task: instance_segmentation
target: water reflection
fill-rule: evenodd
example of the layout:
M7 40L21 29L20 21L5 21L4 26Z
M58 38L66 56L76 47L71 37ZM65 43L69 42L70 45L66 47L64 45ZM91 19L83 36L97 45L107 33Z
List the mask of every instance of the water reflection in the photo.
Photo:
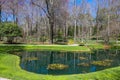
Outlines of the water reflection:
M21 56L20 54L21 61L20 65L22 69L32 72L34 72L40 74L57 74L55 75L64 74L73 74L86 73L93 72L113 67L118 66L120 65L120 58L119 60L120 54L120 50L97 50L99 51L95 51L92 53L88 53L84 52L80 53L72 52L63 52L47 51L37 51L27 52L29 51L22 52ZM48 67L50 64L54 64L50 67L54 67L53 71L52 69L48 69ZM62 70L61 66L62 65L64 67L64 65L69 67L66 68L64 68ZM61 68L59 71L58 67L60 67ZM57 67L56 69L56 65L58 65Z

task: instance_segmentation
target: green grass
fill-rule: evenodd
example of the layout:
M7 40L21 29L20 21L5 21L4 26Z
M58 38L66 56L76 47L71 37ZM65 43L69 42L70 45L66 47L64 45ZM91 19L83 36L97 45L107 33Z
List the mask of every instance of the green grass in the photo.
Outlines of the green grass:
M67 75L56 76L54 75L55 76L51 75L45 75L32 73L22 70L19 66L19 61L20 63L19 59L20 60L18 56L13 55L4 53L3 55L3 53L1 54L0 55L0 76L2 77L9 78L13 80L119 80L120 78L120 67L119 67L108 69L105 70L92 73L85 74L81 74Z
M104 47L104 45L99 43L95 43L97 44L88 44L87 46L91 49L103 49Z
M4 45L0 45L0 51L10 51L23 50L47 50L51 51L49 50L54 51L90 51L90 49L88 47L84 46L75 46L61 45L6 45L8 46Z
M103 45L99 44L95 44L93 45L88 45L88 47L84 46L75 46L59 45L36 45L38 46L34 45L0 45L0 77L11 78L9 79L16 80L119 80L120 78L120 66L117 67L104 70L92 73L82 74L65 75L58 76L52 75L46 75L31 73L21 69L19 65L20 61L19 57L15 55L9 54L8 53L13 51L26 50L49 50L62 51L60 50L65 51L90 51L89 47L90 48L98 49L103 48Z
M69 46L63 45L65 46L60 45L62 46L58 45L56 46L28 46L24 48L28 50L30 49L30 50L34 49L33 50L35 49L46 50L59 51L90 51L90 49L84 46Z

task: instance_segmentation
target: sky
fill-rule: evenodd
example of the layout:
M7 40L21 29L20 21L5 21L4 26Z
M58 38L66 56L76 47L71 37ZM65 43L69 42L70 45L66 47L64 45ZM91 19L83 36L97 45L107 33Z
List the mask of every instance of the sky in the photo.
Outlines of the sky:
M72 4L74 3L74 0L69 0L69 3ZM83 0L76 0L76 3L78 4ZM86 0L90 3L93 3L93 0Z
M94 18L96 16L96 12L95 12L94 8L96 4L94 1L95 0L87 0L87 1L90 5L91 9L91 13ZM69 8L72 9L72 7L74 4L74 0L68 0L69 2ZM76 0L77 7L78 6L80 5L82 0Z

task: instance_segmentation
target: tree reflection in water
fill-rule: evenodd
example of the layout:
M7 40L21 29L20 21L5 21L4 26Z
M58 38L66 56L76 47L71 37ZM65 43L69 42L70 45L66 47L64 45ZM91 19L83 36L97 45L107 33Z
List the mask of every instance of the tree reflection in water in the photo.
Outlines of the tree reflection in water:
M49 51L34 51L28 52L30 51L21 52L20 58L21 60L20 65L22 69L32 72L40 74L52 74L56 75L63 74L73 74L86 73L93 72L106 69L107 68L116 67L114 66L119 66L120 64L120 58L119 60L120 54L120 50L96 50L98 51L93 51L93 53L81 52L65 52ZM47 69L49 64L56 64L67 65L68 67L68 68L57 70L59 69L55 70L51 70ZM109 61L107 62L105 64L105 61Z

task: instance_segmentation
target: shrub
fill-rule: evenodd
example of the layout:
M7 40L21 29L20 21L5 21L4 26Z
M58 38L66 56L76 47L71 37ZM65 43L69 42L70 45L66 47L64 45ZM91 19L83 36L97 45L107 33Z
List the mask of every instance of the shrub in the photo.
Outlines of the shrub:
M7 42L9 43L13 43L15 37L19 37L22 36L22 32L20 27L17 27L19 26L13 23L4 23L2 24L1 24L0 28L1 27L0 31L0 35L4 37L7 37Z
M86 44L83 42L79 42L79 46L84 46Z
M74 44L74 40L70 39L69 41L68 39L68 44L71 45L69 44Z

